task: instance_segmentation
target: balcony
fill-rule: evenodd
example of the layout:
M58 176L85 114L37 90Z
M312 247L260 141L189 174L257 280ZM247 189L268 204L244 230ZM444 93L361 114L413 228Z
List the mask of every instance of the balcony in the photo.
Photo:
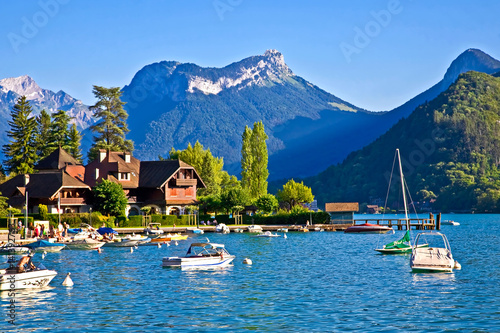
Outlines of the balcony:
M85 205L85 201L84 198L61 198L60 200L60 204L63 205Z
M176 179L176 186L195 186L197 184L197 180L195 179Z

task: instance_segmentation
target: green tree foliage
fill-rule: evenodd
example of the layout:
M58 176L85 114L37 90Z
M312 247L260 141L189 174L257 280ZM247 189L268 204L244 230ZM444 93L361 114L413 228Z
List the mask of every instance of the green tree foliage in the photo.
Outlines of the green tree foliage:
M413 196L419 200L429 200L437 197L433 208L445 211L455 211L472 210L494 212L500 212L500 208L496 202L497 191L500 191L500 101L500 79L483 73L468 72L459 76L458 80L435 99L419 107L406 119L402 119L385 134L371 144L360 150L349 155L343 163L329 168L317 176L306 179L305 183L311 186L320 203L338 201L349 201L370 202L370 198L384 198L387 192L387 186L395 149L400 148L405 177ZM390 190L389 205L398 200L400 184L393 183L394 188Z
M43 159L50 154L53 148L48 144L50 142L50 138L51 116L46 110L42 110L39 116L36 117L36 121L37 133L36 137L37 153L39 159Z
M239 206L244 206L248 205L251 201L249 192L245 189L239 186L240 187L234 187L228 188L223 190L221 194L221 208L225 210L227 214L232 211L234 207Z
M49 139L46 144L49 148L50 152L60 147L67 151L70 149L69 140L69 130L68 128L71 118L66 112L62 110L58 110L57 112L52 114L52 120L49 129Z
M115 216L124 215L127 203L127 199L121 185L110 181L103 178L102 182L98 183L92 190L93 195L94 199L93 201L93 205L95 209L103 214L111 215Z
M3 196L2 195L0 191L0 217L4 217L8 215L8 206L7 202L8 198Z
M314 199L311 188L305 186L303 182L299 183L295 182L293 179L288 181L284 186L283 184L283 189L278 191L277 196L279 201L287 204L290 211L293 207L299 204L304 203L311 203Z
M3 146L3 151L6 158L5 164L9 172L18 174L27 173L32 173L34 170L34 165L37 161L36 148L36 118L31 116L32 108L24 95L18 99L11 112L12 120L8 122L10 129L6 134L10 138L8 143Z
M212 157L209 148L208 150L204 157L203 156L203 161L202 174L200 175L203 180L206 187L205 189L201 189L201 194L206 195L219 195L221 187L220 186L220 179L219 172L221 171L218 167L216 159Z
M82 162L82 156L80 148L81 135L76 126L76 124L72 124L72 125L69 131L68 136L69 141L68 144L68 153L76 159L77 161Z
M265 194L261 196L256 200L255 205L257 206L258 210L266 214L269 214L278 209L278 207L279 207L277 198L274 195L270 194Z
M201 208L203 211L205 215L209 212L214 212L217 214L218 211L222 209L221 199L221 195L209 195L198 198L200 200L201 204Z
M91 148L88 155L91 161L97 157L99 149L104 149L112 151L133 151L133 142L130 140L126 140L125 136L129 131L126 121L128 117L127 113L123 108L124 103L120 99L122 93L119 87L107 88L94 85L93 90L94 95L97 99L97 103L89 108L96 113L93 115L98 119L96 124L90 127L91 131L95 133L93 146Z
M39 210L39 215L41 220L48 220L48 208L47 206L43 204L39 204L38 206Z
M241 161L242 171L242 186L249 191L251 197L255 199L267 193L267 188L268 184L267 180L269 175L268 168L268 152L266 142L268 138L262 122L255 122L252 132L246 125L242 138L242 157Z

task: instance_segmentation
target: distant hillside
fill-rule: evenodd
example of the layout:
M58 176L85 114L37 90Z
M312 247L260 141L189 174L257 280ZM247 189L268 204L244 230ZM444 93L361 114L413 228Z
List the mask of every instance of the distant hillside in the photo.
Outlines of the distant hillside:
M129 85L123 88L123 96L129 116L130 138L136 142L134 155L144 159L155 159L160 155L165 156L173 145L177 149L184 149L189 142L194 143L197 139L215 155L223 157L226 165L234 175L239 173L241 138L245 125L252 126L254 122L262 120L269 136L268 149L271 155L283 151L284 155L270 164L271 178L293 175L295 171L292 161L303 155L303 149L314 150L327 133L340 133L379 116L379 114L367 112L326 92L293 73L286 64L281 53L269 49L264 55L250 57L222 68L205 68L192 64L183 64L171 61L165 61L146 66L137 73ZM308 175L316 173L331 165L331 159L317 155L310 157L310 169L306 169ZM338 143L334 142L329 145L336 147Z
M458 80L435 99L419 107L407 118L401 120L387 132L370 145L349 155L343 163L329 168L317 176L305 179L305 184L311 186L316 197L321 205L332 201L356 201L367 203L376 198L385 199L395 148L399 148L402 154L405 176L414 200L422 200L433 193L437 196L436 207L443 210L454 210L475 209L479 211L500 211L500 174L497 167L500 162L500 79L483 73L468 72L459 76Z

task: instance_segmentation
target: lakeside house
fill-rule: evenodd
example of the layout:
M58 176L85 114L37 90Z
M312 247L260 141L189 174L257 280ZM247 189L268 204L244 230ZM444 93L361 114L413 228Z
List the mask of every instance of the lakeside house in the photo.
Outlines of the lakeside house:
M335 224L354 224L354 212L359 212L359 204L356 202L337 202L335 203L325 203L325 210L330 216L330 223Z
M39 204L46 204L50 213L85 213L90 211L89 201L91 193L91 188L104 179L121 184L128 201L126 209L126 215L139 215L141 207L148 206L152 207L152 213L175 215L184 214L186 206L197 204L197 188L206 188L201 178L193 167L179 160L151 161L140 161L132 156L130 152L111 152L101 149L97 158L85 166L78 162L62 148L58 148L36 165L37 173L26 175L19 175L0 185L0 191L2 195L8 198L8 204L14 207L23 208L28 196L28 212L37 213Z

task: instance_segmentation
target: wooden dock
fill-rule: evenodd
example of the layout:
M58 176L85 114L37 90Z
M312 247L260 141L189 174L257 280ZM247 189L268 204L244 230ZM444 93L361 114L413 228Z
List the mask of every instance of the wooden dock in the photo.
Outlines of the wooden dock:
M430 213L428 218L409 218L409 228L412 229L413 228L417 230L439 230L441 222L441 213L438 213L436 217L431 213ZM399 230L404 230L408 229L405 219L392 219L383 218L379 219L358 219L354 220L354 225L358 225L366 223L375 224L383 226L387 226L392 228L395 227Z

